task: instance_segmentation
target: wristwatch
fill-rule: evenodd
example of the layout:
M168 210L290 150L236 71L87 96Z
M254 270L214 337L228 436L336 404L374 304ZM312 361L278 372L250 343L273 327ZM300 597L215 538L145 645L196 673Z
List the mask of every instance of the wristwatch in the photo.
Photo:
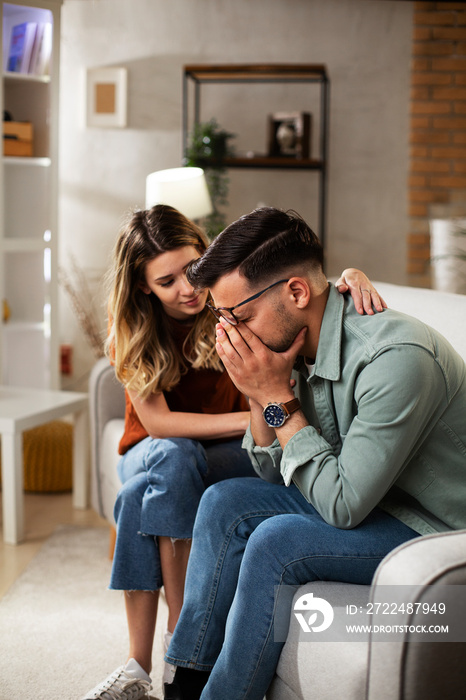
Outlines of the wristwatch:
M299 399L295 398L285 403L270 403L263 409L263 417L268 426L275 428L282 427L291 414L300 408L301 406Z

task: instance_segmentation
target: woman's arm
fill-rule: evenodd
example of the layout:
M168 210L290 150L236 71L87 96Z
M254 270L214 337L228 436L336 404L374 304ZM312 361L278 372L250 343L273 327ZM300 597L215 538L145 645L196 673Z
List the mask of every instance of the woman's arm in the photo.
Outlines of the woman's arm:
M209 414L171 411L167 404L163 393L155 394L143 401L138 397L134 391L128 391L129 395L134 407L143 426L150 436L154 438L182 437L196 439L239 438L243 436L249 424L250 416L249 411L243 411L218 414Z
M342 273L335 285L339 292L343 293L350 290L357 313L361 314L366 313L370 315L374 315L374 309L379 312L383 311L383 308L387 308L387 304L379 294L367 276L360 270L353 268L347 268Z

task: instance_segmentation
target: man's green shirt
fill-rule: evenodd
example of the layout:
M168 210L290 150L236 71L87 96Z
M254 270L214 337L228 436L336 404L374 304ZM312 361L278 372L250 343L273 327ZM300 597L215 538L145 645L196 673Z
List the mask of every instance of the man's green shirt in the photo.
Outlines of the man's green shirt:
M339 528L355 528L377 505L422 534L445 530L466 528L466 370L464 361L439 333L413 318L389 309L373 316L359 315L355 310L350 295L346 298L331 286L321 328L315 364L310 369L300 357L292 376L296 381L295 393L310 424L293 436L282 452L278 439L266 448L255 446L249 429L242 443L248 450L257 473L264 479L288 485L293 482L327 522Z

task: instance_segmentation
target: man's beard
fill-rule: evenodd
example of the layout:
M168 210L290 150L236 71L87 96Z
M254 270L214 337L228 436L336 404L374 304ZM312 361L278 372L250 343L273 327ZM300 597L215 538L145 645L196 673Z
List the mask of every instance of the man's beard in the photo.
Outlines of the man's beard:
M289 349L296 335L291 335L285 338L281 338L280 341L271 343L265 343L266 346L271 350L276 353L280 353L284 352Z
M278 313L279 321L277 325L277 331L278 338L268 343L264 343L272 352L281 353L289 349L302 327L302 325L298 325L294 319L290 319L289 315L287 315L283 305L277 305L276 309Z

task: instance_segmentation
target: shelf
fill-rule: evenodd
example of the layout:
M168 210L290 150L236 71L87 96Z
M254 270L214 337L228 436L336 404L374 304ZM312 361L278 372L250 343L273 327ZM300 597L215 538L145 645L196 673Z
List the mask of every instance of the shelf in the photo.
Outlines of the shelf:
M320 125L314 152L317 158L301 158L289 156L269 155L244 150L242 154L224 160L226 168L261 169L265 170L314 171L318 184L318 234L324 250L326 241L326 205L328 154L329 106L330 84L326 66L322 64L313 64L274 63L270 64L190 64L184 66L183 83L183 129L182 158L186 155L190 129L201 122L201 89L204 85L225 84L235 85L242 83L251 84L258 83L279 84L296 83L319 93L319 118L315 121ZM270 152L280 152L279 148L271 148Z
M14 82L16 81L19 82L49 84L51 81L50 75L39 75L22 73L10 72L4 72L2 77L6 80Z
M259 64L228 64L224 65L189 65L185 66L185 74L194 80L200 82L233 82L237 81L280 82L322 81L327 79L326 67L321 64L269 64L265 65Z
M28 167L34 166L39 167L50 167L51 163L51 159L47 157L25 157L3 156L3 163L6 165L18 165Z
M319 160L285 157L272 157L264 155L255 155L250 157L246 156L225 159L224 163L227 168L251 168L284 169L296 169L321 170L323 166L323 162Z
M0 299L5 299L3 313L10 316L7 322L0 323L0 378L3 383L56 389L60 387L59 359L57 258L55 248L58 235L58 161L59 51L61 0L10 0L1 3L3 46L1 105L3 112L7 111L15 122L32 124L33 130L32 150L9 149L1 153L0 172L0 191L2 195L2 210L0 214ZM18 67L9 62L11 38L15 27L24 23L37 24L33 47L34 62L30 63L38 72L19 73L8 69ZM43 51L50 46L53 50L45 68ZM28 153L32 155L22 157L17 153Z

